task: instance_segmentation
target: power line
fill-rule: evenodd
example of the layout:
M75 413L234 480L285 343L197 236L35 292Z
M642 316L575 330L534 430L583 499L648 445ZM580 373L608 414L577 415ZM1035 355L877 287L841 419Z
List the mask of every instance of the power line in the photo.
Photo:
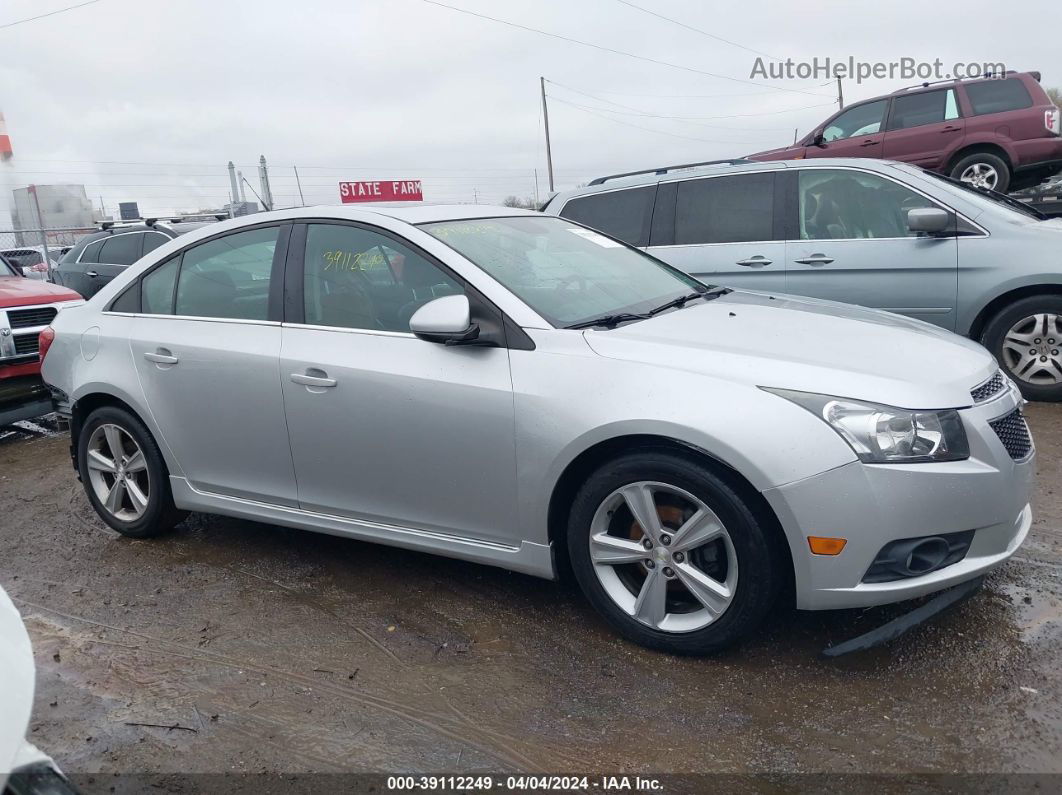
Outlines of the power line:
M782 59L708 32L701 29L635 4L626 0L616 0L618 2L642 12L686 29L750 52L767 57L772 60L781 61Z
M80 8L99 2L101 0L89 0L78 4L31 17L18 20L7 23L0 24L0 29L6 29L18 25L52 16Z
M771 90L805 94L813 96L824 96L817 93L771 85L719 74L624 51L542 30L443 3L436 0L421 0L421 2L460 13L494 22L518 29L605 52L688 72L729 81L765 87Z
M641 126L607 116L602 115L595 111L600 109L591 109L586 106L574 103L553 96L554 101L570 106L589 114L608 121L637 129L671 137L713 144L744 144L748 142L744 141L732 141L712 140L679 134Z

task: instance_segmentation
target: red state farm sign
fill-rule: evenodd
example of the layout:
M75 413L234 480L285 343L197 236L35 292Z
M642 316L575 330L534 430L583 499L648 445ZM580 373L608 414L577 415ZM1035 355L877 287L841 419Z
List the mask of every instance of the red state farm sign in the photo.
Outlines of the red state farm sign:
M339 182L340 195L342 203L373 202L402 201L423 201L421 180L406 180L404 181L373 181Z

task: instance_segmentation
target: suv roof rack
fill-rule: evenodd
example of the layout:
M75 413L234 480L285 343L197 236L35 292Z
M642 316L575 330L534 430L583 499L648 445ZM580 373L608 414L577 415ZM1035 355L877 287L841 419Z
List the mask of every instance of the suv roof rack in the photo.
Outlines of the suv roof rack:
M924 89L934 85L949 84L957 84L961 82L965 82L995 78L997 74L990 71L976 77L958 78L954 78L928 82L923 82L919 84L898 89L892 92L892 95L901 94L906 92ZM1034 71L1028 73L1039 83L1041 77L1040 73ZM1006 70L1002 76L1020 74L1016 70Z
M225 213L191 213L193 214L148 217L129 219L110 220L97 222L102 232L114 228L122 228L127 226L144 225L151 227L160 221L172 223L188 222L212 218L219 221L228 219L229 215Z
M599 185L614 179L645 174L665 174L675 170L687 169L702 166L727 164L732 165L751 163L757 162L746 158L733 158L672 165L615 174L595 178L588 183L589 186Z

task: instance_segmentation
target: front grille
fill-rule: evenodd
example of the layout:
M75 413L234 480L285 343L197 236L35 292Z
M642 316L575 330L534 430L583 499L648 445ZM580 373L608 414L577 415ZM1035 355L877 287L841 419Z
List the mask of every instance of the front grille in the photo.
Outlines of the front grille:
M1002 372L999 370L987 381L974 389L970 393L974 403L981 403L986 401L993 397L1006 388L1006 380Z
M34 354L39 351L39 336L35 334L29 334L14 337L15 354L19 356Z
M8 310L7 315L11 329L29 328L48 325L58 312L54 307L39 307L25 310Z
M1027 424L1020 410L1016 408L1013 412L989 423L1003 444L1012 459L1019 460L1026 458L1032 451L1033 443Z

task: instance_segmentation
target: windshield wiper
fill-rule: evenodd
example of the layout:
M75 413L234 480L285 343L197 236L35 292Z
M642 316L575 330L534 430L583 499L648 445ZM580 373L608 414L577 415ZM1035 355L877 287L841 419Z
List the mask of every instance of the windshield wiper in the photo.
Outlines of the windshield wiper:
M672 308L679 308L683 307L690 301L700 298L708 300L724 295L732 291L731 288L718 288L711 290L701 290L681 296L654 308L649 310L647 314L653 316Z
M608 328L614 328L618 323L636 320L643 320L652 317L647 313L633 313L623 312L621 313L609 314L565 326L566 329L581 329L602 326Z

